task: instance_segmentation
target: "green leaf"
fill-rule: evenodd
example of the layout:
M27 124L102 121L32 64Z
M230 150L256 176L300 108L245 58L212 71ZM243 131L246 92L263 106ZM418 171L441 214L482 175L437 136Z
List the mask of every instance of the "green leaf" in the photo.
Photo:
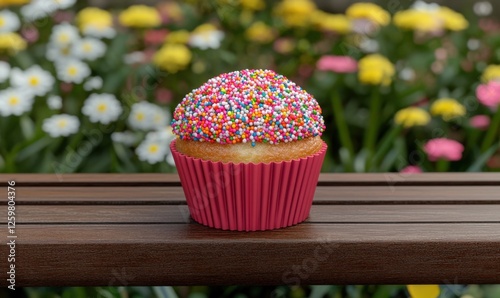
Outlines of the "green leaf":
M35 134L36 126L33 120L26 115L22 115L24 116L20 117L20 124L22 133L25 139L29 139L33 138L34 134Z
M62 298L87 298L87 294L86 293L85 288L81 287L70 287L63 291Z
M309 298L321 298L325 296L330 290L333 287L329 285L318 285L316 286L311 286L311 292L309 296Z
M489 148L489 149L476 158L475 162L467 169L467 172L480 172L490 158L497 150L500 147L500 143L497 143Z
M158 298L176 298L178 297L173 288L168 286L163 286L161 287L153 287L153 289L155 293Z
M19 162L23 161L27 158L35 155L55 141L51 138L47 136L38 140L19 151L19 152L16 156L16 161Z

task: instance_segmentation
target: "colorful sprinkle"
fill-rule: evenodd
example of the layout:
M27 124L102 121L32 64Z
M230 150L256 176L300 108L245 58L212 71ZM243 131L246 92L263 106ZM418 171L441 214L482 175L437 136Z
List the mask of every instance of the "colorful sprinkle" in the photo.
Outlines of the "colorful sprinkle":
M184 140L215 142L223 144L244 143L250 142L254 147L256 143L277 144L321 135L325 128L320 106L314 98L300 87L283 76L269 70L242 70L220 75L209 80L199 88L189 92L175 110L172 122L173 132Z

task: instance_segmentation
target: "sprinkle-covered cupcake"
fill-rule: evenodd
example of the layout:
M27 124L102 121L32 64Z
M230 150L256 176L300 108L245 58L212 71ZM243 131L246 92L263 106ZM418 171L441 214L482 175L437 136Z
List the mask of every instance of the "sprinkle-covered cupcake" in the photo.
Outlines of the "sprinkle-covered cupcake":
M176 108L172 122L173 132L179 137L170 144L193 220L202 224L216 228L248 231L274 229L296 224L306 219L309 213L321 166L326 150L326 144L319 138L325 129L320 106L311 95L285 77L269 70L243 70L220 75L210 80L187 95Z

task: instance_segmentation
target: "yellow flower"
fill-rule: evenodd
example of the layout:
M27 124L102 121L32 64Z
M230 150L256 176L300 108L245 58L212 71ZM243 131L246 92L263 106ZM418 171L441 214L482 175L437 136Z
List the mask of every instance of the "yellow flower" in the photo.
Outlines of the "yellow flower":
M438 285L407 285L407 288L410 294L411 298L437 298L440 294L440 289Z
M454 99L450 98L442 98L435 101L432 105L430 110L432 115L440 116L446 121L450 120L457 117L464 116L466 113L466 107L461 104Z
M386 58L378 54L370 54L360 59L358 66L359 70L358 75L359 80L363 83L367 84L378 85L382 85L386 86L390 84L395 73L395 69L392 63Z
M275 34L272 28L264 23L259 21L251 25L245 32L246 36L249 40L261 43L266 43L270 42L274 39L275 35Z
M240 0L240 4L244 9L251 10L261 10L265 8L265 1L261 0Z
M342 34L349 33L351 30L351 24L349 19L345 15L339 14L332 14L324 12L320 10L316 10L312 16L311 21L313 24L321 30L327 31L331 31L336 32Z
M119 18L120 23L124 26L129 27L144 28L148 28L155 27L161 24L161 18L158 10L153 7L142 5L133 5L128 8L120 13Z
M167 2L159 4L159 11L168 18L169 21L175 21L173 22L181 21L183 17L183 12L181 6L176 2Z
M441 6L438 11L437 13L439 17L443 20L445 28L452 31L458 31L466 29L468 26L468 22L463 15L450 9L451 8Z
M0 7L2 7L12 5L22 5L26 4L30 2L30 0L0 0Z
M112 14L107 11L96 7L88 7L83 9L78 13L76 17L76 21L81 31L83 31L89 26L94 26L98 28L105 28L113 26Z
M316 10L316 6L314 2L309 0L284 0L276 6L275 13L282 18L287 26L294 27L300 27L305 26L309 24L312 13Z
M26 48L27 44L26 42L19 34L11 32L12 33L1 33L0 36L0 50L4 50L10 52L17 52Z
M156 52L153 58L153 63L165 70L172 73L175 73L180 70L185 69L192 59L192 55L189 49L185 45L179 44L166 44L157 52Z
M398 27L405 29L415 30L427 32L435 31L441 27L441 22L434 14L424 11L411 9L398 12L394 15L393 23Z
M376 4L370 3L365 3L357 3L353 4L346 9L346 14L349 18L354 19L367 19L378 25L384 26L389 24L391 18L389 13Z
M395 14L394 19L394 24L401 28L428 32L446 29L453 31L459 31L468 27L468 22L462 15L446 7L441 6L435 10L422 10L412 9L401 11Z
M396 124L404 126L406 128L417 126L423 126L427 125L430 121L431 117L427 111L421 108L413 107L410 107L399 110L395 115L394 120Z
M166 43L181 44L187 44L187 41L188 43L190 37L190 33L186 30L180 30L171 32L166 36L165 41Z
M500 80L500 65L488 65L483 72L482 77L481 77L484 83L485 81L486 83L493 80Z

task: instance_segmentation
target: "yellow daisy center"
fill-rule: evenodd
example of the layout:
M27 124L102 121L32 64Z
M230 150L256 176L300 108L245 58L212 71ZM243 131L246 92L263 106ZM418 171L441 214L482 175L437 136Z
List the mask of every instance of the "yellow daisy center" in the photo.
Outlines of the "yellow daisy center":
M69 36L67 33L64 33L60 34L58 38L59 42L64 43L70 42L69 41L70 37Z
M64 56L69 56L71 52L70 53L70 49L69 47L65 47L61 49L61 54Z
M102 103L97 106L97 110L101 113L105 112L107 109L107 105L103 103Z
M73 66L70 66L67 71L70 76L76 76L78 72L78 71L77 67Z
M29 84L33 87L34 87L38 86L40 82L39 78L35 76L31 76L29 79Z
M67 126L67 120L61 119L63 120L59 120L57 123L57 125L59 128L63 128Z
M18 105L20 101L18 97L14 96L13 96L9 98L9 102L8 100L10 106L14 106Z
M149 153L153 154L157 152L158 152L159 148L160 147L156 144L151 144L148 149Z
M85 52L87 53L92 51L92 45L88 44L90 43L85 43L83 46L84 53Z
M140 112L138 114L137 112L136 119L139 121L143 121L145 117L144 113Z

